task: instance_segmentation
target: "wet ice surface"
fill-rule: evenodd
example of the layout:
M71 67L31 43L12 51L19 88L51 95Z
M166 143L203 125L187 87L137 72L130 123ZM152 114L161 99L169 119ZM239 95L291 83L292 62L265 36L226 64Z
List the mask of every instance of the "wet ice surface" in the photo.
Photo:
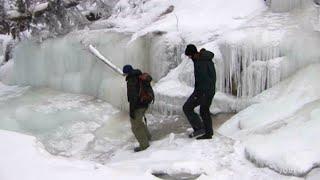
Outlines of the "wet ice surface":
M130 128L128 113L119 111L107 103L91 96L76 94L65 93L46 88L16 87L6 86L1 84L0 103L0 112L1 116L0 129L15 131L33 135L39 139L49 153L56 155L91 160L102 163L106 163L114 154L118 150L132 150L135 145L137 145ZM169 133L182 134L187 137L186 130L191 128L185 117L179 116L167 116L146 114L148 126L152 134L152 141L164 139ZM213 117L215 126L222 123L218 121L219 118Z
M10 130L33 135L37 137L45 146L46 150L55 155L72 156L83 158L88 157L88 151L96 146L91 144L96 141L96 131L101 125L110 123L108 118L118 112L120 112L109 104L105 102L90 96L75 94L64 93L48 89L22 88L12 88L3 86L1 90L0 99L0 115L1 113L0 129ZM115 138L108 144L109 150L117 144ZM123 128L129 128L129 124L124 119L122 123ZM122 136L121 140L126 141L130 137L127 132L127 136ZM114 128L107 129L112 132Z
M51 154L69 157L75 157L105 163L113 154L117 149L132 149L136 143L130 128L129 118L126 112L121 112L102 100L97 99L91 96L76 94L65 93L46 88L14 87L2 85L0 96L0 112L1 116L0 129L15 131L33 135L37 137ZM171 133L184 133L190 126L184 117L178 116L167 116L146 114L148 126L152 134L152 140L159 140L164 138Z

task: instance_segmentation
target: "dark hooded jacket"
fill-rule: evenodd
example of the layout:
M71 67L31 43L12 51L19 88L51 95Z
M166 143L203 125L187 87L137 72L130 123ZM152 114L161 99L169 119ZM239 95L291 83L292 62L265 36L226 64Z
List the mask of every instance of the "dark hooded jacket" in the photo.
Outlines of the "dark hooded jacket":
M194 68L195 86L195 91L201 93L215 93L216 75L216 73L214 64L212 60L214 56L215 55L211 52L204 49L201 49L199 53L192 59L194 64Z
M134 112L133 111L140 108L145 108L149 106L144 104L139 103L139 92L140 88L139 81L139 77L142 73L139 69L135 69L128 73L128 74L126 78L127 84L127 94L128 100L130 107L130 114Z

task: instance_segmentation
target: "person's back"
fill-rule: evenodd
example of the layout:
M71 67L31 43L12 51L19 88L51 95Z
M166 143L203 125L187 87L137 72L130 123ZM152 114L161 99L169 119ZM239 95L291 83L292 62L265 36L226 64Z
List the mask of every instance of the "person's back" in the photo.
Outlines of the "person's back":
M127 83L127 93L128 101L130 104L131 105L136 106L138 105L139 87L139 75L141 75L142 74L140 70L138 69L132 69L131 71L127 73L126 79Z
M204 49L201 49L197 57L193 60L194 64L195 87L195 90L201 92L215 92L216 74L215 68L214 64L212 60L214 58L214 54L211 52Z

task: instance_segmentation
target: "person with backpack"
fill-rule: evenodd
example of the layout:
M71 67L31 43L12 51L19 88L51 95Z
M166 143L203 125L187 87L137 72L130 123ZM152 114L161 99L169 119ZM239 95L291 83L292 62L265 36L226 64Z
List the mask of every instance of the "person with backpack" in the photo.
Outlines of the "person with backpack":
M213 98L215 94L216 74L215 68L214 64L212 60L214 56L212 52L202 49L198 52L196 45L190 44L186 46L185 55L189 57L193 61L194 67L194 73L195 81L194 90L183 106L183 110L186 116L194 131L189 136L190 138L195 137L198 139L211 139L213 135L212 121L209 108L210 108ZM200 113L201 119L194 111L195 107L200 106Z
M139 147L134 148L135 152L141 151L147 149L149 146L149 142L151 139L151 135L147 127L146 122L145 113L147 110L149 105L154 99L154 94L150 82L152 81L152 77L146 73L142 73L139 69L135 69L130 65L125 65L123 68L123 72L126 76L127 88L127 94L129 105L129 110L131 127L132 131L136 138L139 143Z

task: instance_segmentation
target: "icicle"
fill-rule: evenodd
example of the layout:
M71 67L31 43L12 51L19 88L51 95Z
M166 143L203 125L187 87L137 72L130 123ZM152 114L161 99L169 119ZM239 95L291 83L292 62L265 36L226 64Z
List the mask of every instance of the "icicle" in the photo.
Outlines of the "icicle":
M222 54L224 64L218 64L217 69L224 69L224 73L223 73L220 81L225 83L225 88L221 88L220 85L218 90L228 93L232 93L238 97L245 96L253 96L262 91L267 87L268 78L274 79L273 77L268 77L267 72L267 65L253 65L256 61L260 61L265 62L271 59L281 56L280 51L279 45L273 45L259 46L259 45L246 42L237 44L233 44L223 43L218 46ZM263 70L262 74L258 74L258 70ZM236 95L233 91L237 90ZM260 68L263 66L265 68ZM273 75L270 73L271 76Z

